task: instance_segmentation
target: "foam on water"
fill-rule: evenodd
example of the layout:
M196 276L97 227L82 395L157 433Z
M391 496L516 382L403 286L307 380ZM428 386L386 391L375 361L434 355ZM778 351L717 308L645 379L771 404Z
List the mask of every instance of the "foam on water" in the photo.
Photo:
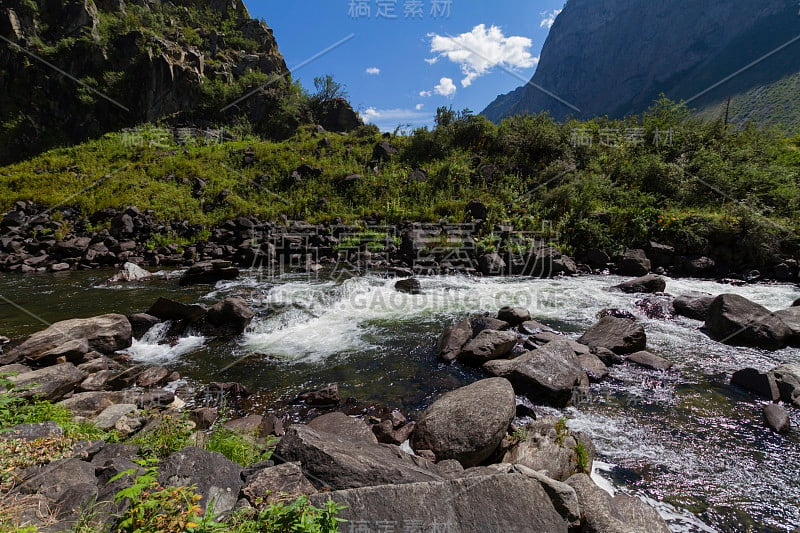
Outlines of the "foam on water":
M155 325L143 335L141 339L133 339L132 346L123 351L134 361L140 363L161 364L172 361L183 355L197 351L205 345L205 337L196 335L189 335L178 339L174 345L163 343L172 322L164 322Z

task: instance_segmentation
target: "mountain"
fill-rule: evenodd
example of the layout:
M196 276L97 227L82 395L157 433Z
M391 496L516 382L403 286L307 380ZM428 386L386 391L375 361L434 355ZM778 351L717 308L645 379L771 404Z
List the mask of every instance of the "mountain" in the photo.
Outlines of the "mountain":
M175 125L234 124L245 119L257 130L281 136L290 134L286 119L277 112L292 89L288 70L271 30L264 21L253 19L240 0L6 0L0 8L0 164L14 161L56 145L71 144L111 131L146 122L166 120ZM268 88L231 107L225 107L250 90L269 83Z
M613 119L642 112L662 93L674 100L686 100L689 106L710 117L723 117L730 96L730 120L736 122L755 121L764 124L780 124L791 130L800 130L800 102L797 97L800 84L800 17L795 0L666 0L659 2L648 0L569 0L553 25L543 48L537 70L530 83L498 98L482 112L494 122L511 115L546 111L559 120L607 115ZM750 65L770 53L769 57Z

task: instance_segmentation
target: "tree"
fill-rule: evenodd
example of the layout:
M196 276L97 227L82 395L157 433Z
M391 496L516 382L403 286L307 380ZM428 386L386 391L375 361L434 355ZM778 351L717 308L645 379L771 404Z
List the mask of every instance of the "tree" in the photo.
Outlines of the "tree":
M319 102L324 102L335 99L348 99L348 94L344 86L334 80L330 74L323 76L314 78L314 85L316 91L312 97L315 100Z

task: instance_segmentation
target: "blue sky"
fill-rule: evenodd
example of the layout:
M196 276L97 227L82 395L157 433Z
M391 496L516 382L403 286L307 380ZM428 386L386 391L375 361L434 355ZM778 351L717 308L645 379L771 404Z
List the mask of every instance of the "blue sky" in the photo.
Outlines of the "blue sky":
M450 105L457 110L468 108L478 113L499 94L511 91L531 78L553 17L563 6L564 0L293 0L286 1L244 0L252 16L262 18L272 27L288 66L307 89L312 89L314 76L330 74L346 87L353 105L365 119L386 130L393 130L398 124L431 125L437 106ZM307 60L352 35L350 39L313 61ZM521 79L506 72L504 68L514 71Z

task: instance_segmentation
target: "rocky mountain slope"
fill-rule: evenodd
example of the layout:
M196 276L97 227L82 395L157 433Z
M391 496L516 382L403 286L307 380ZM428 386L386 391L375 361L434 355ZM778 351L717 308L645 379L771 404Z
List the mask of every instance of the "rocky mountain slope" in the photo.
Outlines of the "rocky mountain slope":
M692 107L716 118L724 115L728 97L732 98L730 119L734 122L755 121L768 124L781 124L796 131L800 126L800 108L797 103L797 75L800 71L800 40L793 42L769 57L709 91L703 92L800 35L800 20L797 3L787 0L671 0L655 3L644 0L569 0L553 26L541 54L541 59L531 83L498 98L482 112L494 122L514 114L545 111L560 120L568 117L585 118L606 115L617 118L643 111L662 93L674 100L686 99ZM532 84L551 92L570 105L566 105Z
M71 0L55 2L50 0L7 0L0 9L0 146L0 163L16 160L51 146L72 143L115 129L167 118L174 124L231 123L246 118L258 131L279 136L288 121L276 118L276 111L291 88L288 71L271 30L264 22L252 18L241 0L175 0L163 3L159 0ZM268 89L230 108L222 109L253 88L267 83L272 76L277 79Z

